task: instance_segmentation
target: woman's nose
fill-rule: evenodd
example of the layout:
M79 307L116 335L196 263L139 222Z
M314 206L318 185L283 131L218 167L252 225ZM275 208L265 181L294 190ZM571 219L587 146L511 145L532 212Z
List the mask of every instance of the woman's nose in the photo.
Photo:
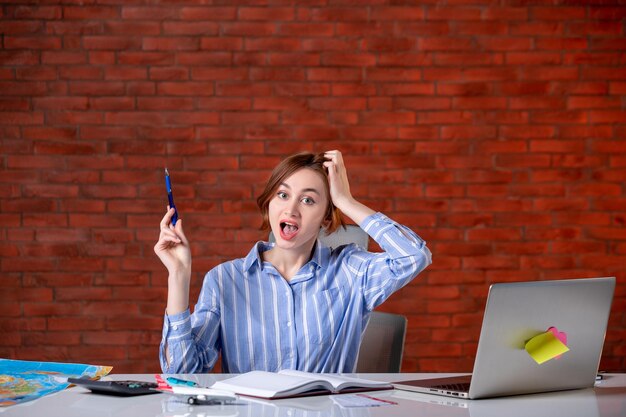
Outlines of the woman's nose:
M285 214L287 214L291 216L295 216L299 215L298 204L297 200L293 200L289 201L286 205L285 210Z

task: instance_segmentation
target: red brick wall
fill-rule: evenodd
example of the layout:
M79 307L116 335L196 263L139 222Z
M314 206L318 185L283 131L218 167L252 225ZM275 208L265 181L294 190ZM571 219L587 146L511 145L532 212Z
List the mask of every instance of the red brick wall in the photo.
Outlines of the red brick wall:
M176 199L193 246L195 272L192 293L195 300L203 273L220 262L246 254L253 242L263 237L254 200L273 165L285 155L300 150L343 149L355 197L417 230L429 243L435 258L431 268L385 304L383 310L405 313L410 320L403 371L470 371L488 285L493 282L615 275L619 279L602 361L603 369L626 371L626 214L626 5L619 1L489 0L437 1L272 1L272 7L257 7L254 1L223 1L208 7L205 1L53 0L0 2L0 148L0 357L114 364L116 372L157 372L157 350L165 302L166 273L152 251L165 205L163 166L172 171Z

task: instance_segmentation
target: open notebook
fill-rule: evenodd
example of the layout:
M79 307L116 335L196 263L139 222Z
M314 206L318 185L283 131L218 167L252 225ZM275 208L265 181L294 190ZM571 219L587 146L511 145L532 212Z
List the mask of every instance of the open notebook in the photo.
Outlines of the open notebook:
M242 395L272 399L351 392L369 391L387 389L393 389L391 383L350 377L332 374L319 374L293 370L282 370L276 373L263 371L252 371L224 380L214 383L211 388L229 391Z
M493 284L489 291L472 375L448 378L401 381L392 383L398 389L473 399L592 387L595 382L600 359L615 286L615 277L508 283Z

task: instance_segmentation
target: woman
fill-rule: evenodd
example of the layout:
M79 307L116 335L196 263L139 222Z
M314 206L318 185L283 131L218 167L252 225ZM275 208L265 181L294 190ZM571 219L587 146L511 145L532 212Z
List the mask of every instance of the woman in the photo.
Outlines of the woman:
M354 371L362 334L372 310L406 284L431 263L431 255L423 240L409 229L370 209L352 197L342 156L338 150L321 154L301 153L287 158L275 168L263 193L257 200L263 216L263 229L271 228L276 240L275 244L258 241L246 257L223 263L207 273L193 315L189 311L189 286L191 274L191 254L180 218L173 227L171 220L174 210L169 208L160 225L161 232L154 250L169 272L167 305L160 354L163 373L210 372L221 352L223 372L242 373L254 370L277 371L283 369L333 373ZM349 217L372 237L385 252L370 253L353 244L331 249L316 239L321 227L331 232L343 224L341 213Z

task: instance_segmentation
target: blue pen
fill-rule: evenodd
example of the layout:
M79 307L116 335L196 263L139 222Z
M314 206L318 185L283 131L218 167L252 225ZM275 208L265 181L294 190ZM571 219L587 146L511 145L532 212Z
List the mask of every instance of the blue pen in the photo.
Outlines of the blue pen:
M167 168L165 168L165 176L166 188L168 196L168 200L170 208L174 208L174 213L171 220L173 225L175 226L178 219L178 215L174 202L170 177L169 173Z
M175 385L182 385L196 387L199 385L197 383L193 381L185 380L173 377L167 377L166 379L170 384Z

